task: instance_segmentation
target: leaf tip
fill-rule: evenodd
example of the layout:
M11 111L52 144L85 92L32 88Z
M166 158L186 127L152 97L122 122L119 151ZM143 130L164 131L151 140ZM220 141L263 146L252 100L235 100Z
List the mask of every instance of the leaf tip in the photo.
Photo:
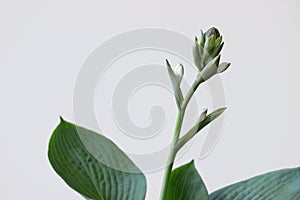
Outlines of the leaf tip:
M60 121L61 123L65 122L65 121L62 116L59 116Z
M221 107L223 108L219 108L218 110L221 115L227 108L228 107Z
M193 158L187 165L191 167L195 167L195 160Z
M168 60L169 59L165 59L167 65L170 66L170 64Z

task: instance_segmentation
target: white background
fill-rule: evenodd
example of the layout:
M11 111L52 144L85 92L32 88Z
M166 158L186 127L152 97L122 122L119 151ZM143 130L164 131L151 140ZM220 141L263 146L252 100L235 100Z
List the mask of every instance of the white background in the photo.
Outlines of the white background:
M223 57L232 62L231 70L222 77L226 94L226 104L229 108L226 112L226 120L222 136L213 152L205 160L197 160L196 164L207 184L209 191L213 191L221 186L268 171L286 167L300 166L300 151L299 114L300 110L299 79L300 11L300 1L294 0L240 1L236 0L220 1L187 1L178 3L174 1L134 1L58 0L46 1L30 0L26 1L14 0L6 1L0 0L0 76L1 102L0 106L1 128L0 151L1 162L0 169L0 183L1 199L11 200L26 199L42 199L46 200L61 199L82 199L77 193L68 188L52 169L47 159L47 143L52 131L58 122L58 116L62 115L69 120L73 119L72 97L76 78L82 64L92 50L107 39L122 32L145 27L154 27L174 30L193 38L200 30L214 26L218 27L225 37L226 44ZM157 199L162 177L162 171L147 175L149 188L147 195L148 200Z

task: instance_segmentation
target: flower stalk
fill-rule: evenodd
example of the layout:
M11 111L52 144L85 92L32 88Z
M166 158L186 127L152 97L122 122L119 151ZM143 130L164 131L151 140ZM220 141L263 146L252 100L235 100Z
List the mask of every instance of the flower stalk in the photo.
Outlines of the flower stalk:
M195 38L195 44L193 47L194 62L199 72L193 84L184 97L182 92L180 86L184 73L184 68L182 64L179 64L174 70L167 59L166 63L169 75L172 85L178 109L178 115L168 158L167 164L165 170L161 192L160 196L160 200L166 200L168 193L167 193L174 162L178 151L189 141L202 129L224 112L226 108L221 108L207 115L207 110L200 114L198 122L184 135L180 138L181 129L186 109L192 97L200 84L204 82L216 74L224 72L231 64L225 62L220 64L221 57L220 53L223 47L222 37L217 29L213 27L204 33L201 31L199 36Z

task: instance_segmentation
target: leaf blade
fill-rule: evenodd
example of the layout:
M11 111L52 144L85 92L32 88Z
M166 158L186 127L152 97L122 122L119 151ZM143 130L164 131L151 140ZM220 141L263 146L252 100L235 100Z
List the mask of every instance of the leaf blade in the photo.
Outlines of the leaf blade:
M61 120L61 122L52 134L49 144L48 155L49 160L53 168L70 187L84 196L89 199L96 200L123 200L128 199L141 200L145 198L146 188L146 181L144 176L129 158L124 153L122 154L120 149L108 139L92 131ZM102 148L104 145L111 154L101 154L103 160L97 155L93 155L87 148L90 142L89 138L95 142L95 138L102 141ZM131 168L139 171L132 172L119 170L108 165L117 162L122 167L127 170ZM111 163L106 163L105 157L115 155L115 157L107 158L107 160L111 160ZM79 137L80 134L85 137Z
M190 162L172 171L171 175L170 182L167 193L167 197L166 200L208 200L209 198L207 190L204 183L196 169L193 161Z
M265 199L280 200L295 199L295 200L300 198L300 168L293 168L291 169L284 169L267 173L233 184L216 191L211 194L210 197L211 200L242 200L246 199L257 200Z

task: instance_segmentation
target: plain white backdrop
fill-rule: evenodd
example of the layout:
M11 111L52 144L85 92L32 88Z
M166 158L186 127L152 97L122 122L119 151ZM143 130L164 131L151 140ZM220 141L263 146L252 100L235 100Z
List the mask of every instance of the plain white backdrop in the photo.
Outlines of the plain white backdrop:
M77 193L68 188L52 169L47 159L47 144L52 131L58 122L58 116L63 115L66 119L73 120L73 91L77 75L85 59L97 46L114 35L137 28L152 27L174 30L192 38L201 30L214 26L220 29L225 38L224 58L232 62L232 67L222 78L226 94L226 119L222 135L214 151L205 160L197 160L196 164L207 184L208 190L212 191L224 185L268 171L286 167L300 166L300 136L299 117L300 109L299 80L300 68L299 64L300 4L298 0L266 0L240 1L236 0L220 1L133 1L59 0L46 1L30 0L26 1L16 0L6 1L0 0L0 82L1 100L0 106L1 128L0 151L0 183L1 199L12 200L23 199L34 200L41 199L48 200L59 199L72 200L81 198ZM147 195L148 200L157 199L162 178L162 171L147 175L149 189Z

